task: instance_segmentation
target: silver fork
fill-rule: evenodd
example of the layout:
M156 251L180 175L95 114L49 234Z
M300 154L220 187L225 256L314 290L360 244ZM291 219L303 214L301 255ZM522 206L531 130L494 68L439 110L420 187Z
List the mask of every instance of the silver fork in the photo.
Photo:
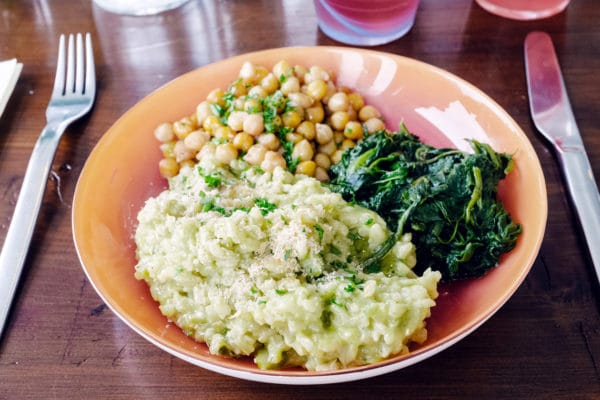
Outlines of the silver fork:
M68 38L68 45L65 52L65 35L60 35L58 58L54 86L50 101L46 111L47 124L40 134L29 161L14 212L0 255L0 338L1 338L27 254L35 226L54 156L61 137L67 126L87 113L93 105L96 89L95 70L91 37L87 32L85 36L85 45L82 34L78 33L75 38L71 33Z

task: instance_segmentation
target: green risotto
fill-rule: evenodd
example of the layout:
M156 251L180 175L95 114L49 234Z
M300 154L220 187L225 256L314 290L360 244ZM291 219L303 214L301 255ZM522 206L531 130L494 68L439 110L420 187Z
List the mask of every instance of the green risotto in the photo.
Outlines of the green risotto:
M194 167L186 167L169 181L169 188L147 202L138 215L139 224L135 233L138 260L135 276L147 282L153 297L159 303L161 312L195 340L206 343L211 353L231 357L252 356L259 367L265 369L299 366L311 370L330 370L372 363L409 351L410 342L422 343L427 337L425 321L435 303L440 273L427 269L420 277L412 271L416 261L410 234L401 236L386 256L364 270L361 263L380 247L391 234L384 221L378 214L363 207L351 204L313 178L292 174L278 167L271 173L256 168L240 171L219 168L206 161Z

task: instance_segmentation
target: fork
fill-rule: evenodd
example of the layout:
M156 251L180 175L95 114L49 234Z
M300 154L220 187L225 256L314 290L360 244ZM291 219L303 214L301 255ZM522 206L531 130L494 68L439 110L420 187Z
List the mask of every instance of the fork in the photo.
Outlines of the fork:
M85 36L85 45L82 34L78 33L76 37L71 33L68 38L68 46L65 52L65 35L60 35L58 58L53 91L46 112L47 123L37 140L28 164L14 212L0 255L0 338L1 338L24 264L37 219L54 156L62 134L70 124L87 113L93 105L96 89L95 70L91 37L87 32Z

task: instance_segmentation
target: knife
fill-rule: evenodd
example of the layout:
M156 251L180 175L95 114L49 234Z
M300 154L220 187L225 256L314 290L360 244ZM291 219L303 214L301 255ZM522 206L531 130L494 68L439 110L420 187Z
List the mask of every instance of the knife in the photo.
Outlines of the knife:
M549 35L543 32L530 32L524 42L525 62L531 115L537 129L552 143L562 168L565 182L580 222L597 276L600 280L600 195L586 151L572 111L552 41Z

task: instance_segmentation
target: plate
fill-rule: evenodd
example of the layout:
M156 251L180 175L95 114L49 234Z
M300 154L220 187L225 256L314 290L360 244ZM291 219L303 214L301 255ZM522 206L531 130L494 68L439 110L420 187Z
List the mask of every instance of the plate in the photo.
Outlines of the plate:
M453 345L483 324L511 297L527 275L538 253L546 225L547 203L545 184L539 160L527 137L511 117L493 100L474 86L443 70L409 58L368 50L332 47L296 47L266 50L238 56L199 68L176 79L147 96L129 110L105 133L91 153L81 173L75 192L72 217L74 242L85 273L99 295L115 314L140 335L167 352L193 364L223 374L254 381L289 384L321 384L356 380L383 374L415 364ZM406 354L366 366L326 372L310 372L301 370L261 371L248 359L234 359L211 355L205 345L194 341L162 316L145 283L134 278L135 246L132 238L138 212L147 198L157 195L166 187L166 182L158 173L157 162L162 157L152 132L160 122L176 120L194 112L196 106L214 87L224 88L237 77L243 61L271 67L281 59L306 66L319 65L334 72L338 85L347 86L363 94L367 102L377 107L384 115L388 128L393 129L402 121L425 142L438 146L464 147L466 138L476 138L491 145L496 150L513 154L516 167L499 186L499 197L515 220L522 224L523 231L514 250L500 258L499 266L483 277L440 287L440 295L428 321L429 340Z

